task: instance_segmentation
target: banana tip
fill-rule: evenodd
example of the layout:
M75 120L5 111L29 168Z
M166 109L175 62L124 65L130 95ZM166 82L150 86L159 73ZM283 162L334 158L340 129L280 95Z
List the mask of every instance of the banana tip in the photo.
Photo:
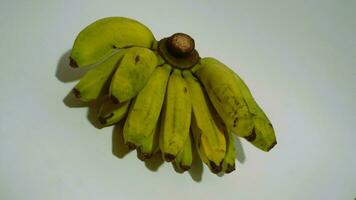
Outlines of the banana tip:
M138 147L134 144L130 142L127 142L126 145L128 146L129 150L133 150L137 148Z
M81 98L81 95L79 90L75 88L74 87L72 91L76 98Z
M180 164L180 168L184 171L186 171L190 170L190 166Z
M267 148L267 152L271 150L277 143L277 141L275 141Z
M210 168L213 173L217 174L221 172L222 171L222 167L220 163L220 165L216 165L213 161L210 161L210 167L212 168Z
M174 160L175 158L175 156L171 154L167 153L164 154L164 159L168 162L170 162Z
M99 118L98 116L98 121L102 124L100 125L105 125L106 123L106 119L104 117L100 116Z
M148 159L152 158L152 154L148 153L144 153L143 152L142 157L147 160Z
M226 171L225 169L225 173L229 174L230 173L234 171L235 171L236 167L235 169L235 164L231 165L228 165Z
M69 57L69 63L72 68L78 68L79 67L76 61L71 57Z

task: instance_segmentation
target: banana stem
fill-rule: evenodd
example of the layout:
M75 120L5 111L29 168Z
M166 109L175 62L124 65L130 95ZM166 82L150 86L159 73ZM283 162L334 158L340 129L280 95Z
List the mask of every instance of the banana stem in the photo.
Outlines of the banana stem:
M163 38L163 39L159 41L157 50L160 55L167 63L176 68L181 69L188 69L192 67L198 63L200 59L198 52L195 49L195 43L192 37L186 34L182 33L176 33L171 36L167 38Z

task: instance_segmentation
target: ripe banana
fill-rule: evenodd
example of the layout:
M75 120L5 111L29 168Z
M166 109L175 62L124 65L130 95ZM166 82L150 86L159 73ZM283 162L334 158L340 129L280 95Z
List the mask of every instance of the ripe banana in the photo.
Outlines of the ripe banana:
M122 17L108 17L96 21L85 28L80 32L75 41L70 56L71 66L76 67L81 67L96 63L104 59L117 49L126 48L136 46L147 48L149 48L156 45L156 41L151 31L146 26L135 20Z
M82 101L87 102L97 99L103 91L103 89L110 80L110 78L114 72L123 56L124 56L127 50L118 51L108 59L101 63L93 69L87 72L77 85L74 87L73 92L77 98L78 98Z
M174 69L174 70L169 79L165 100L161 125L160 146L161 150L166 161L173 161L180 151L182 151L185 143L189 135L189 130L191 118L191 99L189 94L187 85L183 78L180 70Z
M145 87L141 91L135 99L132 104L126 121L124 126L123 135L124 133L125 142L133 148L139 146L143 142L140 140L151 136L159 118L165 95L166 91L167 84L169 77L171 69L170 65L164 65L155 69Z
M209 101L204 93L203 89L198 80L192 75L190 71L184 71L183 75L188 85L190 94L191 94L193 112L192 121L192 131L197 150L202 160L210 169L213 173L217 173L221 172L222 168L222 163L225 156L226 150L226 143L225 138L223 132L219 128L215 119L212 114L214 111Z
M183 171L188 171L191 167L193 159L193 155L192 142L191 135L189 134L188 138L187 138L182 151L180 151L174 161L174 164L178 167Z
M231 129L240 136L245 137L251 134L253 126L252 116L248 109L248 107L237 84L234 76L234 72L213 58L208 57L206 58L202 58L201 61L200 66L195 69L195 73L203 84L206 91L215 108L229 129Z
M99 121L102 125L107 126L112 125L117 123L124 118L129 108L130 102L131 101L128 101L121 103L116 104L112 102L110 98L108 97L106 97L104 101L101 103L100 108L98 112L97 117Z
M137 95L140 91L146 84L152 73L157 65L157 59L155 54L150 50L145 48L137 47L133 47L128 49L113 77L110 87L110 93L112 97L115 102L124 102L129 100Z

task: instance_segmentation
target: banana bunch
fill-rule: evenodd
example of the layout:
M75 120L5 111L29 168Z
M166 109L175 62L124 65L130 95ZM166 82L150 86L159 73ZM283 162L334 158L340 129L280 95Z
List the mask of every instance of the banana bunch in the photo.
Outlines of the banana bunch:
M170 162L183 171L189 170L192 164L195 148L199 157L209 168L212 173L229 173L235 170L235 164L236 156L234 138L234 134L244 138L258 148L264 151L268 151L274 147L276 143L275 134L271 123L264 112L255 101L249 89L240 77L224 64L211 57L201 58L195 48L194 40L190 36L183 33L177 33L167 38L157 41L150 30L139 22L132 19L121 17L110 17L96 21L85 28L80 32L75 41L70 56L70 65L75 68L85 67L91 65L96 65L83 76L73 89L75 96L82 101L87 102L96 101L100 102L100 108L97 114L98 121L104 126L114 125L124 119L123 134L124 141L130 150L136 149L140 158L144 160L149 159L155 154L159 153L165 161Z

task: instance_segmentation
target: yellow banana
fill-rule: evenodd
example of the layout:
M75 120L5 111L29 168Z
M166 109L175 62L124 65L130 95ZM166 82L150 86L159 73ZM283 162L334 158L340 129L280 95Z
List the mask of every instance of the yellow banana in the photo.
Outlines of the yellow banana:
M149 48L153 46L157 43L151 31L146 26L135 20L122 17L108 17L96 21L88 26L79 33L74 43L70 57L70 64L74 67L81 67L96 63L104 59L117 49L120 49L135 46Z
M188 138L187 138L182 151L180 151L174 161L174 164L184 171L188 171L191 167L193 159L193 155L192 142L191 135L189 134Z
M186 141L189 136L189 130L191 119L191 99L189 94L187 85L183 78L180 70L176 69L175 68L169 79L165 100L161 125L160 144L160 148L164 158L167 161L173 161L178 154L183 148Z
M245 101L239 88L233 71L215 59L207 57L200 60L200 64L194 69L195 73L201 82L203 83L204 87L208 94L212 103L219 114L229 129L231 129L240 136L245 137L251 134L253 126L252 116L248 109L247 103Z
M145 87L141 91L135 99L132 104L126 121L124 126L123 135L124 133L125 142L133 148L139 146L141 143L142 138L147 138L152 134L160 115L166 91L167 84L169 77L171 69L170 65L164 65L155 69Z
M89 71L83 76L78 84L74 87L73 92L77 98L78 98L82 101L87 102L97 99L100 95L102 93L103 89L110 80L110 78L114 72L118 65L118 64L126 52L126 50L120 50L103 62L101 63L93 69Z
M139 47L133 47L128 49L113 77L110 87L110 92L111 96L115 102L123 102L127 101L136 96L139 92L146 84L152 73L157 65L157 60L156 56L154 52L148 49Z
M114 124L118 122L124 118L129 108L130 102L131 101L127 101L122 103L117 104L113 103L109 97L107 97L102 103L100 107L99 111L97 115L99 121L102 125L107 126Z
M210 104L209 100L205 95L202 87L197 79L188 71L184 71L183 75L188 85L191 96L192 102L193 113L192 118L192 125L191 127L194 138L194 141L199 154L202 160L210 169L214 173L218 173L222 171L222 163L224 159L226 151L226 143L225 139L224 134L219 128L217 122L213 116L215 111Z
M249 89L242 79L236 74L235 75L235 76L237 83L241 90L245 100L249 108L249 110L252 114L253 115L253 119L254 127L250 136L246 137L245 138L255 146L260 149L266 151L268 151L274 147L277 143L275 133L272 125L270 121L264 112L256 102L253 97Z

